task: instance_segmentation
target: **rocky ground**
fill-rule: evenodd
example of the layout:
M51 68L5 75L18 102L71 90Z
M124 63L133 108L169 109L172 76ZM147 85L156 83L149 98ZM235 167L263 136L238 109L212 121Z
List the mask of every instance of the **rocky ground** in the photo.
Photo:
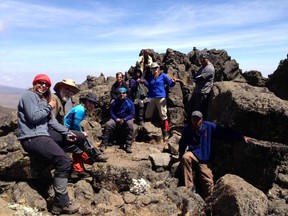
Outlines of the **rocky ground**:
M133 153L128 154L117 146L109 146L104 153L109 156L108 163L96 163L92 166L86 164L86 168L92 172L91 177L83 179L77 178L70 179L69 191L72 201L76 201L81 204L80 213L74 215L151 215L154 211L155 215L177 215L182 213L178 206L167 200L165 202L162 189L166 189L167 196L172 196L168 199L179 199L178 202L181 203L181 199L176 195L170 194L177 186L177 180L170 177L169 171L166 170L168 164L159 156L157 163L156 154L166 154L162 151L167 147L164 143L154 144L149 144L141 142L135 142L133 145ZM0 197L0 215L52 215L46 210L45 198L38 195L36 199L40 199L43 204L35 203L35 196L31 197L35 188L29 184L23 185L19 182L14 182L5 186L3 181L0 188L5 188ZM204 202L200 196L196 195L184 188L182 188L184 194L188 195L197 200L199 214L203 214L203 210ZM163 168L154 171L156 163ZM7 198L13 193L14 200ZM106 179L101 179L104 173ZM154 162L150 157L154 155ZM89 185L93 185L94 190ZM169 202L171 206L167 208ZM167 190L171 187L171 191ZM33 207L37 206L34 210Z
M152 143L133 142L133 153L128 154L117 146L109 146L104 153L109 156L108 163L96 163L92 166L86 165L87 169L91 171L91 177L83 178L71 178L68 189L72 202L77 202L81 204L80 210L76 215L106 215L110 216L139 215L167 215L171 216L186 215L232 215L262 215L285 215L285 198L280 201L277 197L278 192L286 190L274 188L269 192L272 200L276 198L278 204L273 211L279 214L268 214L268 198L264 193L236 175L224 175L217 181L213 195L205 203L199 194L195 193L184 187L177 187L178 181L174 176L177 171L177 155L171 154L175 149L175 141L178 135L173 136L165 143L160 141ZM18 157L17 164L11 158L9 163L14 164L14 172L5 169L6 175L19 180L11 181L0 181L1 190L0 197L0 215L33 215L38 216L51 215L48 211L53 193L51 186L52 179L46 174L41 178L40 174L48 167L41 168L41 162L36 164L37 170L32 171L32 167L27 164L27 154L19 147L13 146L15 152L9 156ZM251 151L257 147L251 142L245 151ZM1 143L12 141L11 136L7 135L5 142L2 138ZM231 206L223 207L231 202ZM19 160L21 151L23 155ZM5 145L1 147L5 151ZM28 172L24 176L23 172ZM7 157L3 161L7 161Z

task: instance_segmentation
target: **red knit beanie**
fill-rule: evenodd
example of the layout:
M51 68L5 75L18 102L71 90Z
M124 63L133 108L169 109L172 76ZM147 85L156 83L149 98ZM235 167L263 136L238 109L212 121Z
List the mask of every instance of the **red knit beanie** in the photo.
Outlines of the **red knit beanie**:
M37 82L38 81L43 81L47 82L51 87L52 84L50 78L49 79L48 75L44 74L40 74L36 75L33 81L33 87Z

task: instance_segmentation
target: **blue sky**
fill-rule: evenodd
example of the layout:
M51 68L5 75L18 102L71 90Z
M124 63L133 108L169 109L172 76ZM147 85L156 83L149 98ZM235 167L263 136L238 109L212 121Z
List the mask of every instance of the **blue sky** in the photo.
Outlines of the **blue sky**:
M65 78L72 78L79 84L86 80L87 75L99 76L101 72L108 76L114 76L117 71L126 71L137 62L139 51L144 48L151 48L160 53L165 53L168 47L186 54L195 46L199 49L225 49L232 58L236 60L243 71L254 70L262 71L263 77L273 73L281 60L286 58L288 51L288 0L232 0L228 1L220 0L208 0L204 1L196 0L160 0L156 1L126 0L0 0L0 85L4 85L25 88L31 87L31 83L35 75L39 73L47 73L55 83Z

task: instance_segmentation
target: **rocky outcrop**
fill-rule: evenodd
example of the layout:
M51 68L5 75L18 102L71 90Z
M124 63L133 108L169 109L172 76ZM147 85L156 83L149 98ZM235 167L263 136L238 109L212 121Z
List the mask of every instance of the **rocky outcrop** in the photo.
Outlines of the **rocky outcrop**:
M285 145L287 139L288 131L287 127L283 127L283 122L288 122L288 106L287 102L277 97L265 87L254 87L245 83L231 82L224 81L222 82L216 82L213 88L210 100L207 118L212 121L228 126L240 131L244 134L258 139L284 143Z
M170 137L167 143L163 141L160 126L157 122L157 118L152 122L146 122L141 126L137 126L136 135L132 154L127 154L116 146L109 147L105 152L109 157L108 163L96 163L92 166L86 166L91 172L91 177L84 179L70 179L69 192L72 201L76 200L81 203L80 214L85 215L206 215L220 213L224 216L229 211L236 215L284 215L288 210L288 163L287 128L283 125L287 120L287 102L276 96L265 87L258 87L260 82L252 86L250 81L247 81L235 61L223 50L209 50L212 54L216 70L215 84L210 97L207 119L225 126L230 127L256 139L248 143L230 143L217 141L213 145L213 169L216 183L215 191L211 197L205 201L197 194L183 187L178 187L177 175L178 155L178 148L177 144L186 118L184 108L194 88L190 78L193 71L197 70L200 66L197 57L200 52L196 49L186 55L182 53L168 48L165 54L159 54L152 50L154 60L158 62L169 76L176 75L179 80L174 88L170 88L168 95L168 111L170 123ZM31 207L46 214L51 204L53 193L51 189L53 170L38 158L30 158L22 148L16 137L17 131L17 116L15 112L10 115L0 119L0 204L6 202L6 208L15 208L15 203ZM97 146L101 142L104 123L108 120L109 116L110 89L116 78L102 75L96 77L89 75L84 83L79 85L82 94L91 91L96 93L98 100L95 112L83 122L83 126L91 139ZM133 65L126 74L127 82L134 69ZM73 102L77 104L79 95L73 96ZM230 209L222 207L226 204Z
M253 70L251 71L245 72L243 73L243 77L246 79L248 84L253 86L264 87L266 86L267 78L264 78L261 73L261 72Z
M287 84L288 80L288 60L287 58L285 59L280 61L278 68L274 72L274 73L268 76L267 87L268 87L270 91L274 92L277 96L284 100L288 100Z

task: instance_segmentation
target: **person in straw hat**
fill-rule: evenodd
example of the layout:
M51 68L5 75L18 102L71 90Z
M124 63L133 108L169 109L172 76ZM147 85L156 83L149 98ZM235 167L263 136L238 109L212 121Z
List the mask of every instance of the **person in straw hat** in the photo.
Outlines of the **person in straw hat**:
M52 110L53 114L58 121L60 123L64 125L64 117L66 114L65 110L65 106L67 102L73 95L77 94L81 90L77 86L74 80L70 79L63 79L62 81L55 84L54 89L55 93L52 97L56 104L55 108ZM66 142L61 135L54 130L50 128L49 132L53 140L59 144L65 151L80 155L83 157L84 162L91 164L90 159L88 159L92 157L89 153L91 148L87 144L87 134L75 129L72 130L76 136L76 140L83 141L76 146ZM107 158L103 156L101 152L97 150L97 155L93 155L93 161L98 162L106 162ZM91 176L89 173L82 172L79 177ZM73 164L78 163L75 161L73 161Z
M63 79L62 81L55 84L54 89L55 93L53 96L53 98L56 103L56 107L53 111L54 116L55 116L59 123L64 124L64 117L66 113L65 112L65 106L67 102L73 95L77 94L80 90L77 86L74 80L70 79Z

